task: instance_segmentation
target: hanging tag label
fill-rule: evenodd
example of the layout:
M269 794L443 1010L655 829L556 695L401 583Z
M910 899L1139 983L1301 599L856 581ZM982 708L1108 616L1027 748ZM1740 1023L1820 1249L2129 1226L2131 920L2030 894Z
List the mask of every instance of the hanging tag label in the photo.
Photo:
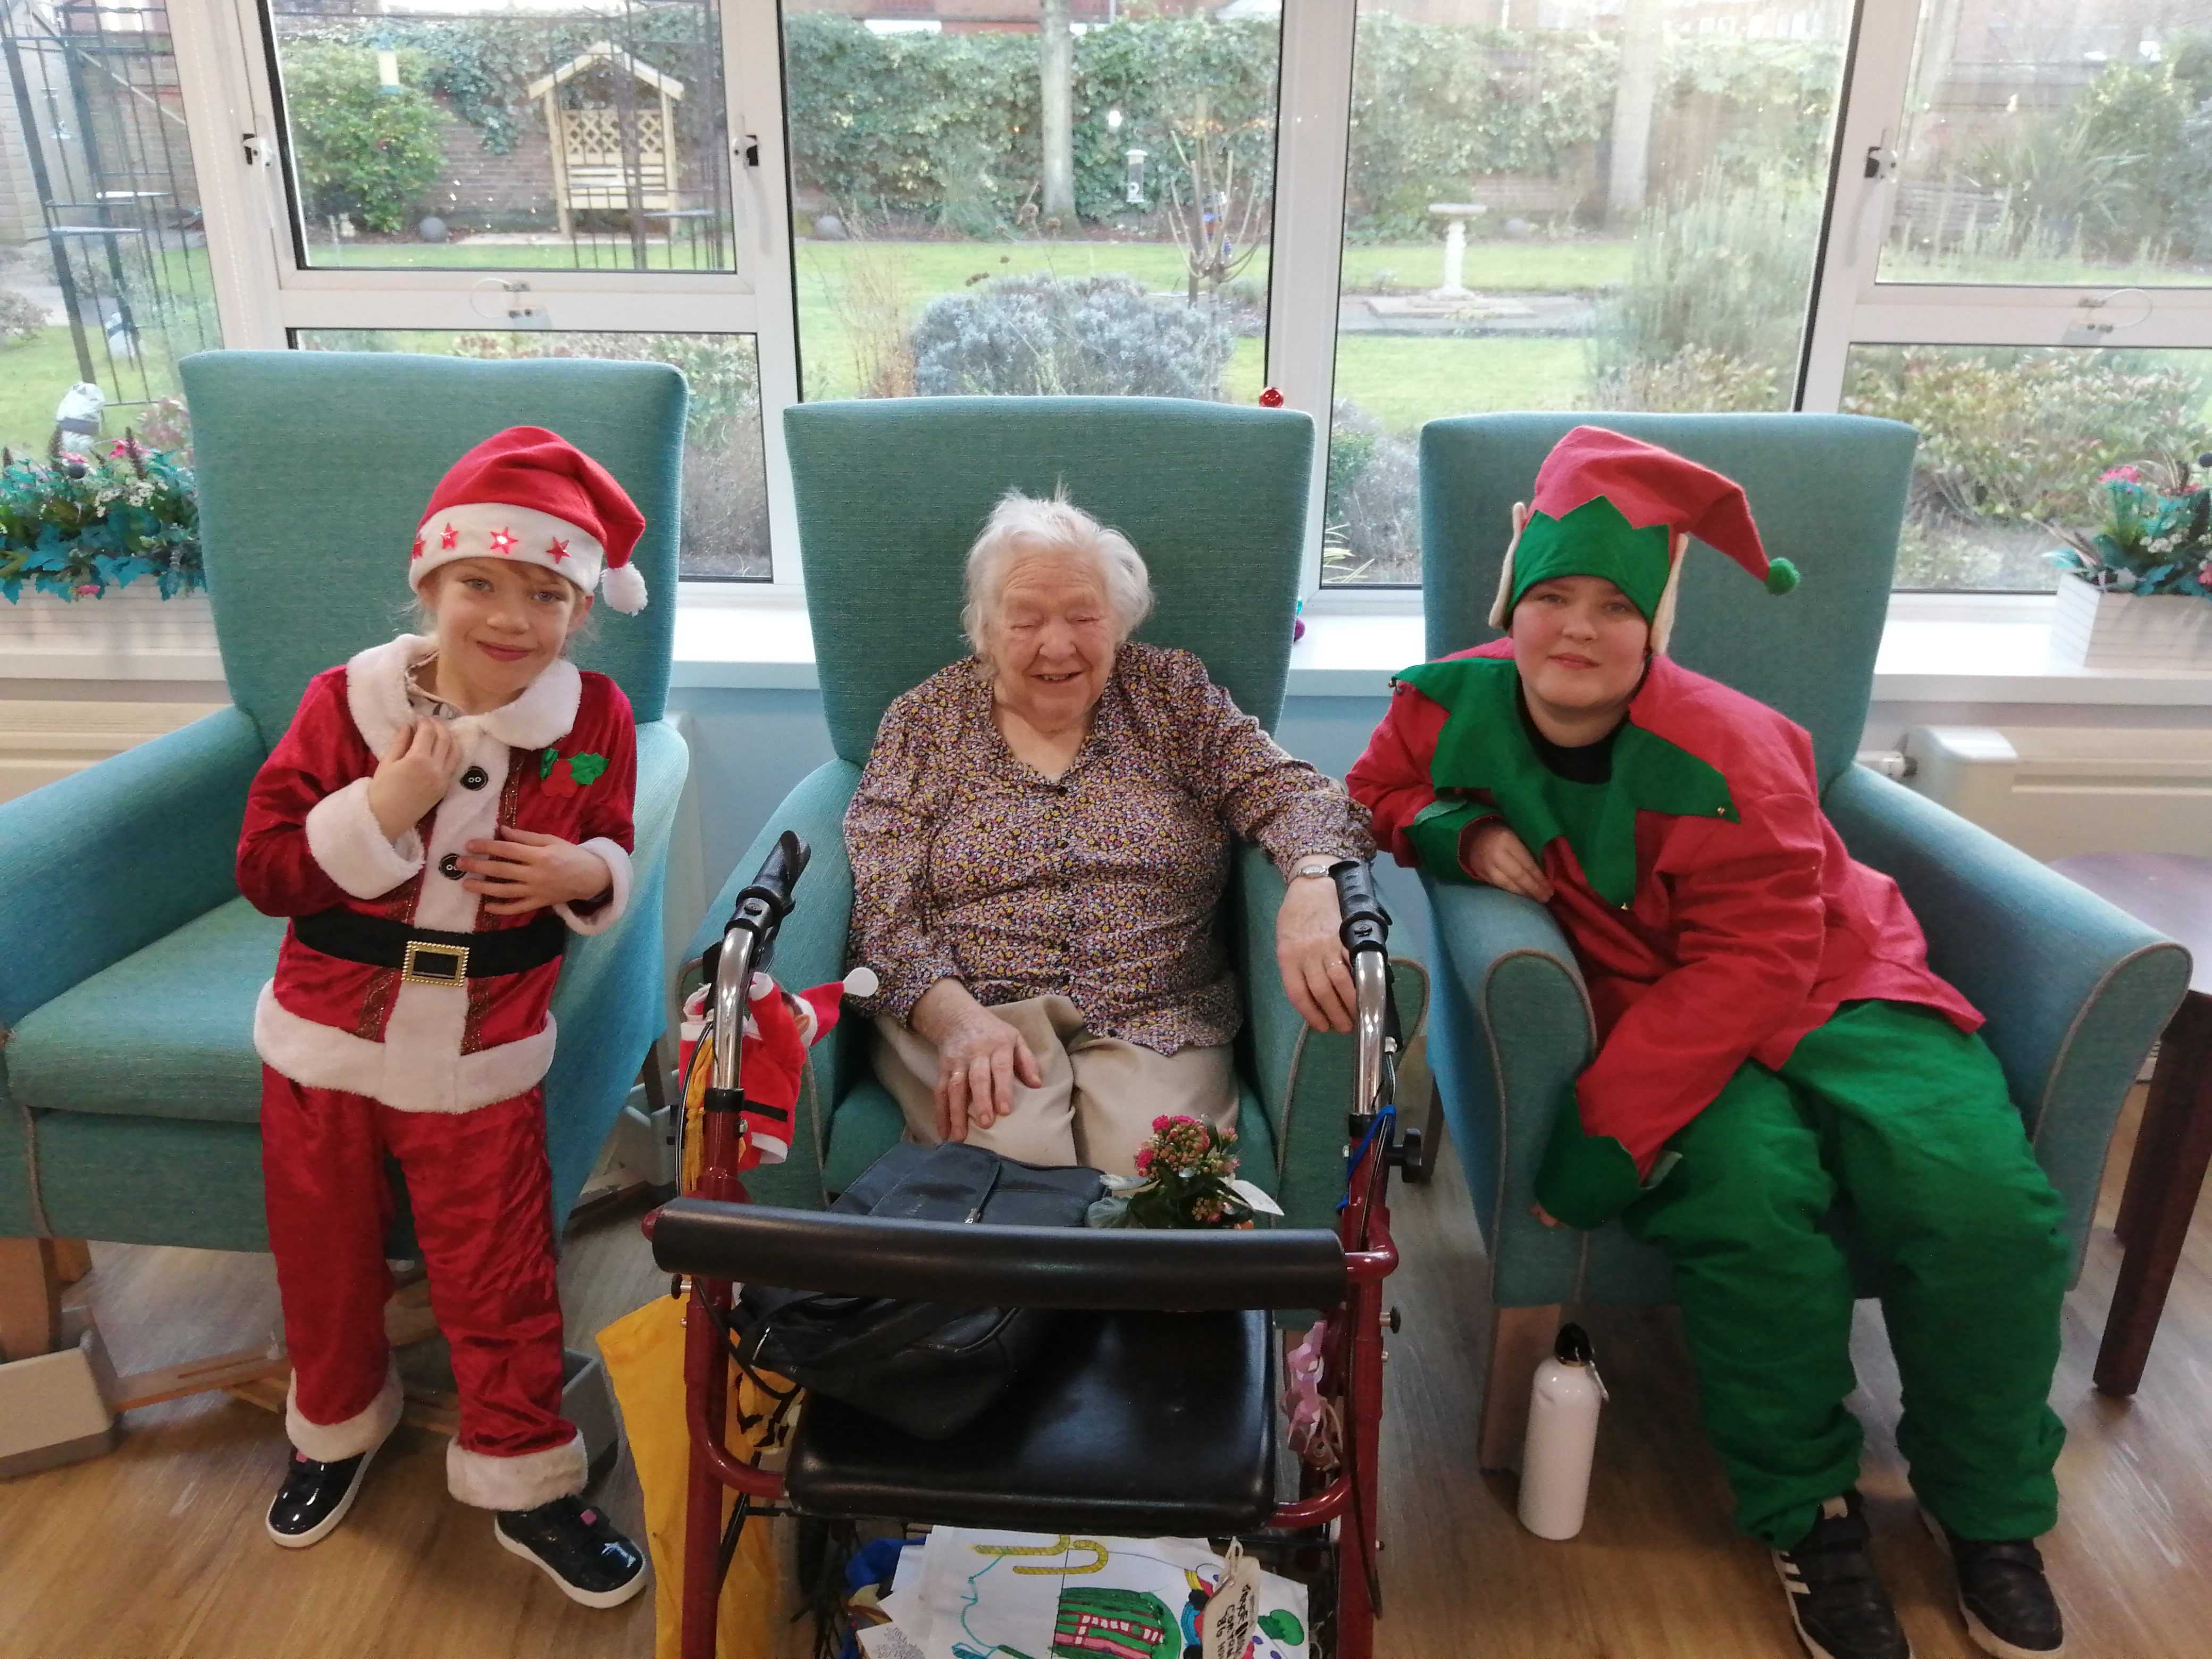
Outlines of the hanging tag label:
M1226 1182L1229 1188L1255 1213L1279 1217L1285 1213L1279 1204L1263 1190L1252 1182L1238 1178L1232 1178Z
M1232 1540L1226 1556L1221 1583L1206 1604L1203 1613L1202 1659L1246 1659L1256 1628L1261 1572L1258 1563L1242 1551L1241 1546Z

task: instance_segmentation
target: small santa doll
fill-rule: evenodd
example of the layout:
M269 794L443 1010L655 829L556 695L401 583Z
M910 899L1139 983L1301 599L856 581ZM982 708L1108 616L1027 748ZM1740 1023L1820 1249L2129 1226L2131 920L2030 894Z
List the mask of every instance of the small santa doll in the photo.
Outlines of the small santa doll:
M428 630L372 647L310 681L291 726L254 781L239 851L238 884L258 909L292 921L256 1012L267 1211L293 1370L286 1419L294 1455L266 1524L279 1545L313 1544L343 1520L370 1458L399 1420L402 1395L384 1337L383 1307L392 1288L383 1251L393 1207L385 1159L400 1163L459 1391L459 1431L448 1451L448 1487L459 1500L495 1511L495 1536L586 1606L614 1606L643 1587L641 1552L579 1497L587 1478L584 1443L561 1414L562 1337L542 1088L557 1036L549 1010L569 934L605 932L623 915L630 890L635 734L629 703L612 680L574 667L564 653L600 590L617 611L641 610L646 592L629 557L645 524L607 471L551 431L519 426L463 455L430 498L407 569Z
M748 988L740 1051L740 1081L744 1099L736 1170L781 1163L787 1158L807 1052L836 1028L844 997L867 998L879 988L876 974L862 965L842 979L794 994L781 990L769 975L756 971ZM715 1039L708 1028L714 988L711 982L698 988L685 1002L680 1028L679 1073L684 1079L686 1126L681 1191L697 1191L703 1166L705 1139L702 1115Z

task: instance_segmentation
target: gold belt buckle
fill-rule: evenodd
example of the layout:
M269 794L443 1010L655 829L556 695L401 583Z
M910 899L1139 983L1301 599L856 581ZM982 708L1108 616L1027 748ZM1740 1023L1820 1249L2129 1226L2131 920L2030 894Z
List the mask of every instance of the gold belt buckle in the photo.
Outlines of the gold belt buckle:
M453 986L466 982L470 948L411 939L406 946L401 970L403 981L417 985Z

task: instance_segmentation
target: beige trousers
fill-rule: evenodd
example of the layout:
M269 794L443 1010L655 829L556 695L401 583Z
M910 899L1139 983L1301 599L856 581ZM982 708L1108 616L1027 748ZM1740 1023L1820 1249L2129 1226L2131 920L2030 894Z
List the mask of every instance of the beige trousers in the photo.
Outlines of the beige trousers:
M1016 1082L1014 1109L985 1129L970 1129L966 1140L1016 1160L1042 1165L1087 1165L1111 1174L1133 1175L1134 1154L1152 1133L1152 1120L1162 1115L1188 1115L1220 1129L1234 1129L1238 1109L1231 1045L1186 1048L1171 1055L1087 1030L1076 1005L1064 996L1052 995L992 1006L990 1012L1018 1030L1037 1060L1045 1081L1037 1089ZM937 1048L893 1018L877 1018L876 1074L902 1107L909 1139L926 1146L939 1142L933 1094L939 1067Z

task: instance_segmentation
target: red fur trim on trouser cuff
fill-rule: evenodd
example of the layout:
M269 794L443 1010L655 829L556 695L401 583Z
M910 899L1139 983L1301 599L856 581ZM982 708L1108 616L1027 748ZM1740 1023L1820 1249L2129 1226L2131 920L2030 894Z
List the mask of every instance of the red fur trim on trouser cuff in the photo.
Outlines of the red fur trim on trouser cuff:
M399 1421L404 1400L396 1367L389 1367L383 1385L366 1409L337 1424L319 1425L307 1420L301 1413L296 1401L296 1376L288 1387L285 1417L288 1435L295 1449L319 1462L336 1462L371 1452L386 1438Z
M456 1438L447 1450L449 1492L458 1500L476 1507L498 1510L519 1510L534 1508L561 1497L580 1492L586 1484L588 1471L586 1449L580 1433L566 1444L513 1456L497 1456L467 1450Z

